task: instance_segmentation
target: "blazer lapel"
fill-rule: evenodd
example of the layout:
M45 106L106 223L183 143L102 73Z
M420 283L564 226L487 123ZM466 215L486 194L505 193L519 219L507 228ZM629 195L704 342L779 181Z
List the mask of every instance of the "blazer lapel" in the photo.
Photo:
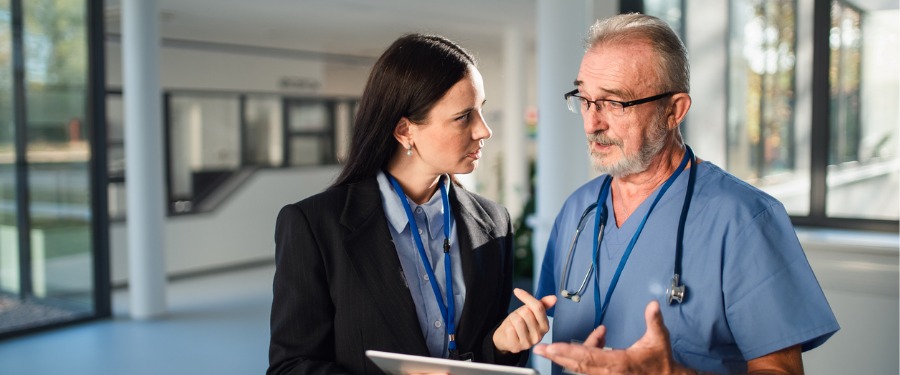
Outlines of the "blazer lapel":
M454 186L451 198L454 205L455 219L460 250L463 275L466 288L466 296L459 324L457 337L460 347L480 351L481 343L475 341L478 332L483 332L481 327L488 323L488 317L484 315L484 307L492 305L499 292L500 283L496 281L502 275L497 275L499 268L496 264L499 260L501 249L499 249L497 241L492 241L495 237L493 224L482 219L489 216L473 198L470 193L461 188Z
M429 355L426 343L418 323L416 309L409 290L404 281L402 268L390 234L382 203L382 199L376 180L372 179L349 185L347 202L341 215L341 223L349 229L350 233L344 242L344 248L359 277L366 288L364 293L374 300L381 314L384 324L392 326L390 330L396 335L397 342L408 353L425 356Z

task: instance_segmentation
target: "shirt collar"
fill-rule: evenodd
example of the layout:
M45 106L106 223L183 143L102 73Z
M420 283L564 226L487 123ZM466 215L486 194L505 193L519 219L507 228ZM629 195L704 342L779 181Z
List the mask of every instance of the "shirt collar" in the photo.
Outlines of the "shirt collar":
M392 185L383 171L379 171L376 178L378 183L384 206L385 213L388 221L397 233L402 233L407 226L409 222L402 204L398 196L394 191ZM408 199L411 209L415 212L416 207L420 207L425 211L431 240L443 235L443 228L444 222L442 198L438 190L426 204L419 205ZM443 182L448 189L448 195L450 186L448 177Z

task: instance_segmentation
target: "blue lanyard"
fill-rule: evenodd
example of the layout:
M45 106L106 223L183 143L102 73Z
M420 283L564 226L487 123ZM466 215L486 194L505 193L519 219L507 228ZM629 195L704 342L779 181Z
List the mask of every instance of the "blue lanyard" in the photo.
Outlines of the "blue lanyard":
M451 218L449 203L443 174L438 181L442 199L444 222L443 230L445 235L443 246L447 296L446 306L432 267L429 261L410 205L399 183L389 173L384 173L392 185L405 210L409 222L412 235L441 312L448 337L448 349L451 353L456 351L455 332L455 306L451 268L450 245L449 241Z
M605 222L607 218L607 208L605 200L607 195L610 188L611 177L607 178L598 197L598 209L595 215L595 234L593 240L593 254L592 265L595 270L594 277L595 316L594 327L602 324L612 295L615 289L622 271L653 209L667 190L685 168L688 161L693 159L693 152L687 147L685 154L679 166L663 185L635 232L625 251L608 288L605 298L601 301L599 297L599 276L600 272L599 263L600 258L599 247L602 237L601 227L605 227ZM604 211L601 215L600 211Z

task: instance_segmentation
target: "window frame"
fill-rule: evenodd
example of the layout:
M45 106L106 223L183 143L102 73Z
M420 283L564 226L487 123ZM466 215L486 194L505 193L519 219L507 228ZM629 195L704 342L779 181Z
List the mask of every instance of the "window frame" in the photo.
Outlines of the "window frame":
M831 25L832 1L816 1L809 5L805 5L801 2L795 2L796 11L795 15L799 15L801 6L811 6L813 15L812 24L813 31L810 37L812 41L811 94L811 108L809 113L800 113L794 108L792 126L797 127L796 116L810 115L810 155L809 167L810 189L808 211L806 215L789 215L795 227L825 228L896 233L900 232L900 220L840 217L827 215L827 204L828 190L827 181L831 143L831 84L829 74L831 63L831 50L829 41ZM735 0L731 0L727 2L729 18L735 5ZM731 56L727 56L726 71L732 70ZM797 150L792 147L790 152L795 155L791 158L796 162ZM799 42L799 29L795 34L795 44ZM799 88L795 77L794 82L795 94ZM732 83L728 81L725 86L730 89ZM728 24L732 26L733 20L729 19ZM791 134L795 133L796 129L790 129ZM800 48L798 43L795 50ZM729 89L726 94L731 95ZM795 76L798 70L794 69Z
M831 50L829 41L830 37L832 2L816 1L813 6L812 65L812 110L810 177L810 208L807 216L790 216L795 226L802 226L847 229L899 233L900 229L900 220L831 217L827 216L827 172L829 161L831 130L831 84L829 75Z

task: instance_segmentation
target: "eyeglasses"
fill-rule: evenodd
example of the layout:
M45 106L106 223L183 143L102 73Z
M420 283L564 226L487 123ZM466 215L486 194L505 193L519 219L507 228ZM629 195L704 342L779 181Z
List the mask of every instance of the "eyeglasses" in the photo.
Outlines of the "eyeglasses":
M592 103L598 112L602 111L616 115L623 115L626 108L633 106L658 100L674 94L676 92L669 92L645 98L625 102L606 99L589 100L579 95L578 94L578 88L565 94L564 97L567 102L568 108L572 113L584 113L590 110Z

